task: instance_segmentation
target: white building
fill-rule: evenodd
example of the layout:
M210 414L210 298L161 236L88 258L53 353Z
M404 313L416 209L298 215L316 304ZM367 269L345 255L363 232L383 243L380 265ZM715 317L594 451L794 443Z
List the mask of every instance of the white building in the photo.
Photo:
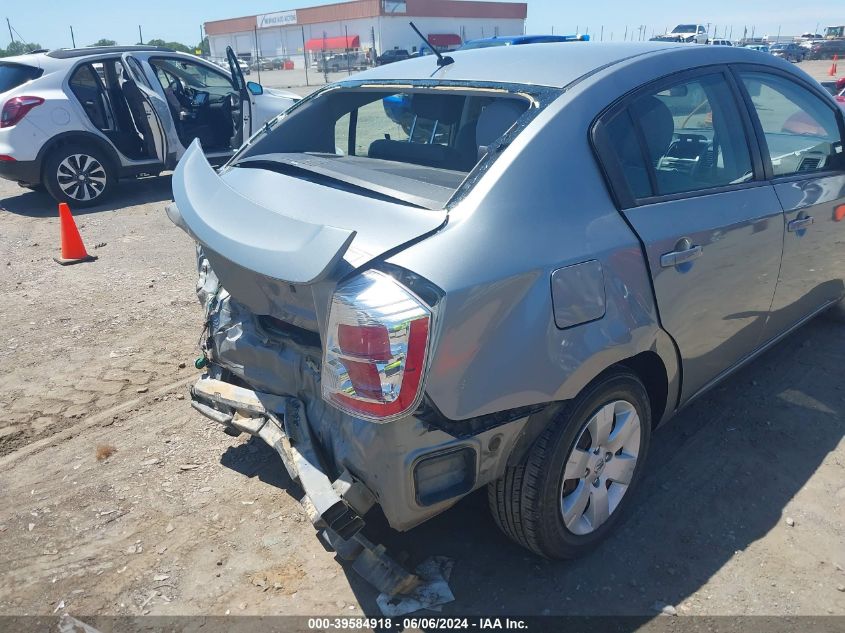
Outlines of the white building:
M528 3L443 0L353 0L348 2L208 22L204 24L212 58L224 58L227 46L231 46L238 56L246 59L286 57L293 60L295 67L303 67L305 52L311 58L325 51L329 53L356 50L376 56L388 49L399 48L414 52L422 43L407 24L411 21L439 48L455 48L465 41L498 35L522 35L524 31Z

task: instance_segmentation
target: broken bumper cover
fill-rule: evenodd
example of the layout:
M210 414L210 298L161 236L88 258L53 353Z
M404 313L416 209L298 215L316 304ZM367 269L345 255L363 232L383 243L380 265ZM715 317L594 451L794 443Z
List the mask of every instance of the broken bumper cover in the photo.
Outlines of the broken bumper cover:
M279 454L291 479L301 485L312 507L311 518L316 528L329 528L346 540L352 537L365 525L361 516L372 504L372 497L361 491L364 487L359 484L359 505L367 506L356 510L343 497L325 473L313 443L302 403L298 399L257 392L219 380L204 375L191 389L192 406L207 417L239 431L260 437ZM347 490L355 484L340 479L338 489L348 482Z
M361 533L364 523L362 516L375 503L372 494L345 470L334 483L326 475L313 442L302 402L295 398L257 392L206 376L199 379L191 389L192 406L205 416L232 429L259 437L276 450L292 480L300 484L305 493L302 503L315 528L322 531L325 541L343 558L352 562L352 568L380 591L389 596L410 593L420 585L420 578L404 569L387 555L384 546L373 544Z

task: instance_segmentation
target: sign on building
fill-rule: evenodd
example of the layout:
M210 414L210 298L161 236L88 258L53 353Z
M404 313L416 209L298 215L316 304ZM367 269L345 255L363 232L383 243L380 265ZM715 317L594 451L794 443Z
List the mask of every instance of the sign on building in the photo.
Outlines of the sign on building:
M261 15L256 15L257 23L257 28L263 28L287 26L297 24L297 17L295 9L289 11L285 11Z

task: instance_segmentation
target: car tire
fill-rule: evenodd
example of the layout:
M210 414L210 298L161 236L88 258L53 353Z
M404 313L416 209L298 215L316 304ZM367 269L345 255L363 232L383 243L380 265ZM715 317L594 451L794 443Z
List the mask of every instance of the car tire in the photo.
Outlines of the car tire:
M101 203L107 199L117 184L116 174L110 159L102 150L92 145L72 143L58 147L49 154L43 166L42 181L46 189L56 201L68 203L72 207L90 207ZM79 179L80 175L85 177L84 181Z
M519 464L507 467L504 477L488 485L488 501L495 520L500 529L515 542L543 557L554 559L570 559L588 553L610 534L618 524L642 475L651 435L651 408L645 387L636 375L623 368L609 373L589 386L566 406L538 438ZM602 429L607 433L606 445L601 444ZM564 478L574 470L579 470L578 477ZM598 430L595 440L590 430ZM619 445L618 451L605 450Z

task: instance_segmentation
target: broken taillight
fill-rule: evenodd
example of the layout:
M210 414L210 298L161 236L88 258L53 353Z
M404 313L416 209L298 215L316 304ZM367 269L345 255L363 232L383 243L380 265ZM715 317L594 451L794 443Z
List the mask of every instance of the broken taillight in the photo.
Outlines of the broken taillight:
M339 286L332 298L322 369L322 392L324 399L346 412L359 417L381 422L402 416L416 407L422 394L423 378L426 366L432 315L432 309L408 289L390 276L377 271L368 271Z

